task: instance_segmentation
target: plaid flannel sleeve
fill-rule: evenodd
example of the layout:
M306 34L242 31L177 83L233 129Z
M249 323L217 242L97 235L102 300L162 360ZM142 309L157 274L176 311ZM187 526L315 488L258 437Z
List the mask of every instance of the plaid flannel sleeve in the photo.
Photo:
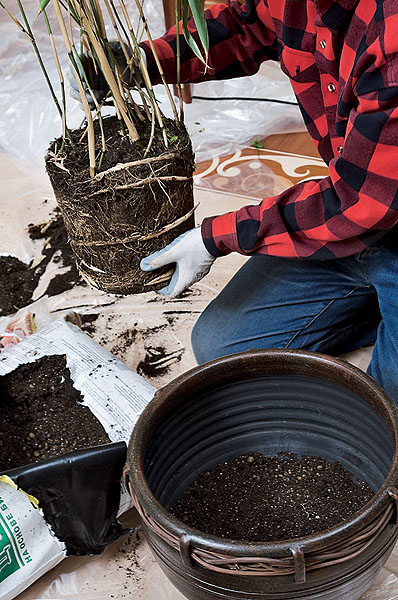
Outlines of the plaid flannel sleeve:
M244 6L236 0L223 4L216 4L205 11L209 35L209 54L207 71L202 63L193 53L183 37L181 23L179 31L181 64L181 82L195 83L215 79L226 79L254 74L265 59L278 59L277 41L273 23L265 0L248 0ZM176 46L176 27L173 27L162 37L154 41L154 46L168 83L175 83L177 79ZM161 81L149 42L139 44L146 54L149 75L153 84L157 84ZM190 18L188 27L200 48L200 44L194 23Z
M216 257L235 251L246 255L257 253L289 257L324 259L347 256L361 251L373 244L398 223L398 78L387 87L374 88L376 82L380 83L380 74L373 71L357 82L356 89L359 101L357 109L351 111L347 127L343 153L329 162L329 176L319 181L306 181L293 186L278 196L265 198L259 205L246 206L235 212L205 219L202 225L202 235L208 251Z

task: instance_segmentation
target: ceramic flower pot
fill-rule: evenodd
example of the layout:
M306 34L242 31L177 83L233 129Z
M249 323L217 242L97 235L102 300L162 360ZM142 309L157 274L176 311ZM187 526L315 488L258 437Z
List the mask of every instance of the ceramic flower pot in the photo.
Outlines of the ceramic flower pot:
M397 539L397 416L392 402L370 377L348 363L317 354L293 350L265 350L247 352L217 359L189 371L158 391L141 416L133 432L129 446L125 478L143 522L145 536L159 564L176 587L190 600L232 599L259 600L337 600L359 600L389 556ZM308 537L252 543L212 536L189 527L171 515L168 511L200 473L241 454L254 451L269 455L284 451L302 455L314 455L329 461L338 461L356 477L367 482L374 492L372 499L346 521Z

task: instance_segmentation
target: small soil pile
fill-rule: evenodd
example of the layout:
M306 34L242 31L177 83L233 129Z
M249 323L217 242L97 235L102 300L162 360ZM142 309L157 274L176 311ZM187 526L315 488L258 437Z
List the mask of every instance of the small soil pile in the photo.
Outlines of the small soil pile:
M169 372L170 368L181 360L184 351L180 349L170 353L161 345L158 346L146 348L146 353L144 359L138 363L136 370L139 375L148 378L158 377L164 375Z
M0 257L0 316L13 314L26 305L32 302L32 295L37 285L39 277L35 273L29 266L14 257L9 256L5 257Z
M50 458L78 449L109 443L109 438L102 426L88 408L82 405L82 397L79 391L74 388L66 362L65 356L49 356L19 367L9 374L0 377L0 473L16 467Z
M53 217L48 223L39 225L31 224L27 227L31 240L44 239L45 243L42 252L43 259L38 268L39 278L50 261L60 262L62 267L69 267L65 273L55 275L50 281L45 293L50 296L55 296L78 285L86 285L80 276L77 269L69 242L63 219L61 215L60 210L56 207Z
M97 321L99 315L97 314L81 314L79 315L81 322L81 329L86 333L91 336L95 335L96 330L96 326L95 322Z
M356 479L337 462L328 462L313 456L299 457L290 453L281 453L267 458L259 453L250 453L217 465L210 470L201 474L186 491L182 497L169 511L186 524L206 533L236 540L257 542L276 541L301 537L329 528L348 519L371 499L374 493L367 484Z
M78 285L86 285L78 273L73 257L63 220L60 211L56 208L53 218L47 223L38 225L30 224L28 230L30 238L34 240L45 240L40 261L36 260L30 265L24 263L15 257L9 256L0 256L0 316L10 315L32 302L32 296L46 268L51 261L60 262L62 267L70 267L66 272L55 275L50 281L45 292L48 296L55 296Z

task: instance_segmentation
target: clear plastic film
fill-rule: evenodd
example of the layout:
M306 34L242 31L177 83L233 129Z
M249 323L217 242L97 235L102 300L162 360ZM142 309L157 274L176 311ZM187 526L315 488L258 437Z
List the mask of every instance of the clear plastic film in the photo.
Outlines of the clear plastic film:
M246 144L256 136L304 130L304 125L289 82L276 63L267 61L255 76L218 82L207 82L192 86L193 103L185 106L185 120L193 142L197 162L208 159L216 151L220 156ZM29 41L4 12L0 10L0 34L2 42L0 52L0 147L34 167L44 167L44 156L50 141L61 134L61 120L51 96L33 48ZM60 86L44 20L38 17L32 28L41 54L57 97L61 97ZM159 37L165 30L161 0L146 0L145 10L153 37ZM67 123L70 128L79 127L84 117L78 102L69 96L69 85L67 81ZM23 4L30 24L37 14L38 0L24 0ZM169 101L162 86L157 86L155 91L164 112L171 115ZM138 18L134 0L127 0L126 4L133 23ZM63 44L57 25L53 25L54 38L58 48L62 50ZM68 71L68 60L63 52L59 52L65 78ZM23 21L16 4L10 2L8 7L19 20Z

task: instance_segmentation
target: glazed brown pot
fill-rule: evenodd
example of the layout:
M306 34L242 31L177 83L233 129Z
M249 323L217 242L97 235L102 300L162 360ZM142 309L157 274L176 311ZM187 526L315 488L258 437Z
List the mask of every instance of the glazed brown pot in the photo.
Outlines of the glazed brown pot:
M143 522L145 536L159 564L176 587L190 600L233 599L257 600L326 599L359 600L391 553L397 538L397 416L392 402L370 377L348 363L318 354L293 350L264 350L246 352L215 360L191 370L158 391L141 416L133 432L129 446L125 478ZM318 456L326 460L337 460L357 477L367 482L375 492L373 498L348 520L332 528L307 537L274 542L252 543L212 536L189 527L167 512L200 473L219 463L252 450L272 456L281 451Z

